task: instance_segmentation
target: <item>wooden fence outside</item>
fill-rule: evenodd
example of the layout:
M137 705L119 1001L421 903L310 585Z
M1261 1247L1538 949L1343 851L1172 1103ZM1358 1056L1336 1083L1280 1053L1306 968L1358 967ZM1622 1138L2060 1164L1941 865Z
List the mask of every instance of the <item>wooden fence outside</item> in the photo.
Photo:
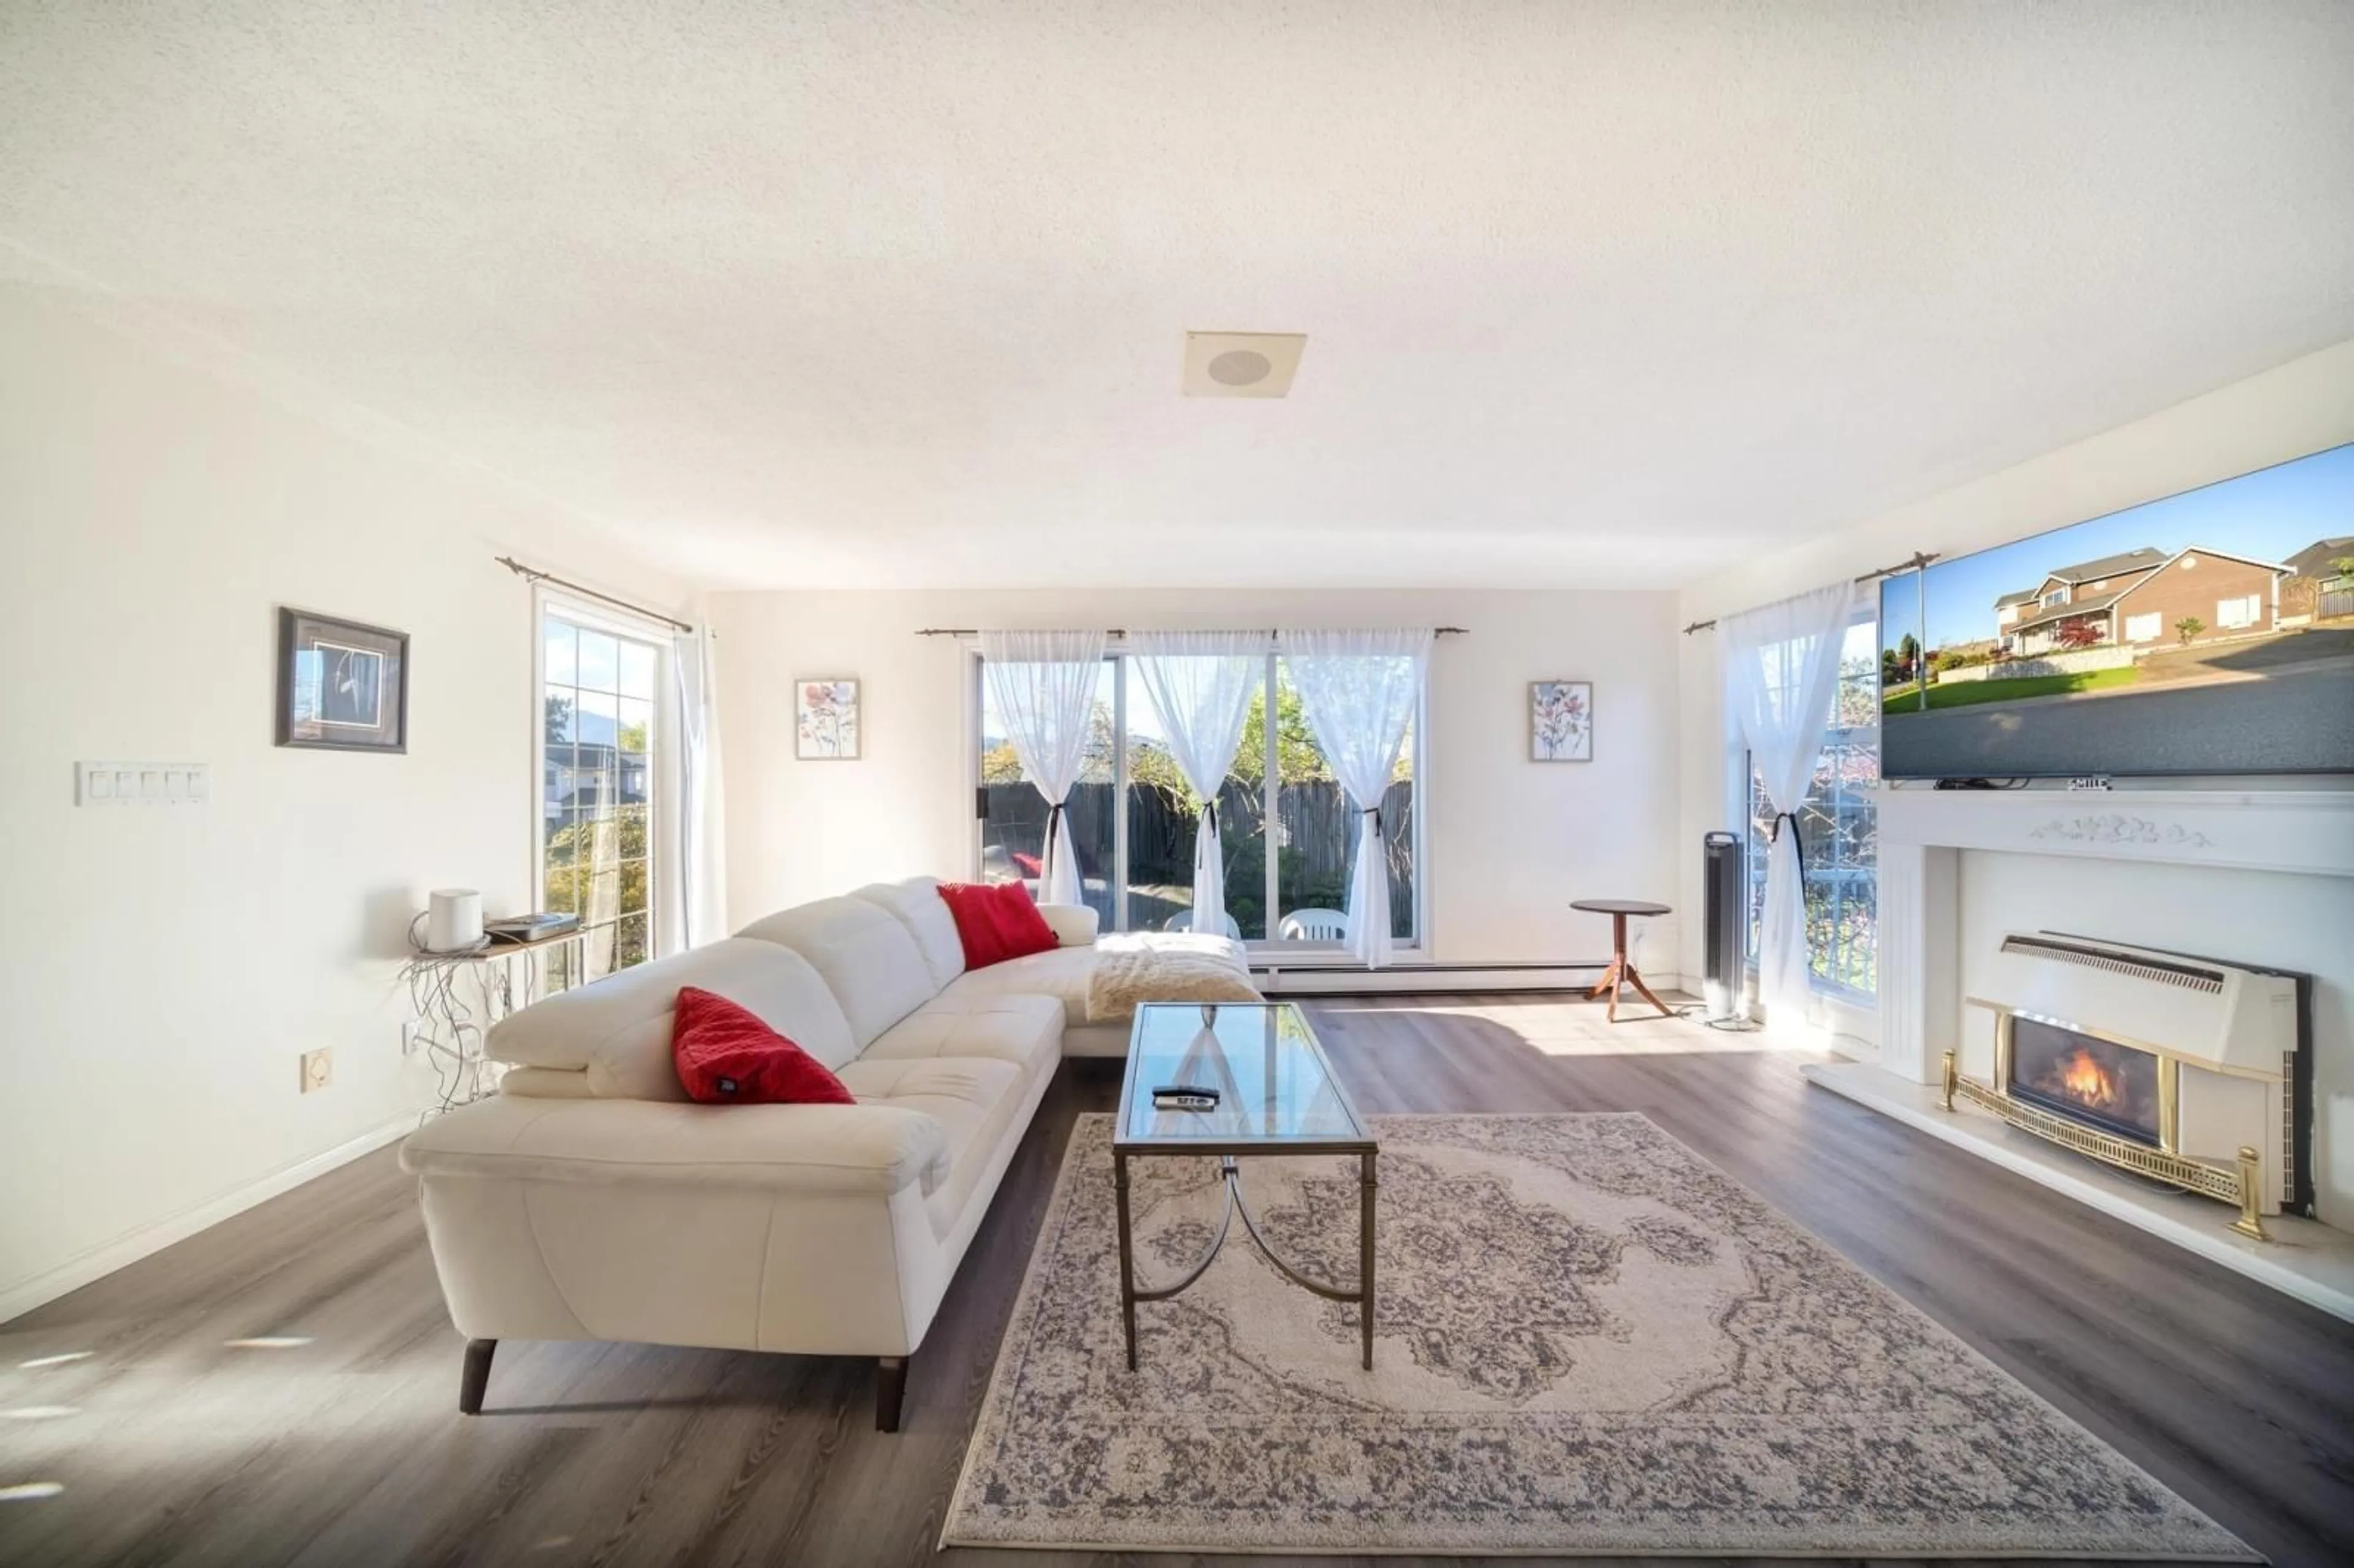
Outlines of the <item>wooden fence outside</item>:
M1359 810L1340 784L1321 781L1285 785L1279 794L1282 914L1298 907L1343 908L1359 827ZM1131 887L1190 885L1199 817L1185 802L1158 789L1131 789L1128 876ZM1230 779L1220 791L1219 807L1228 872L1227 907L1252 936L1264 901L1264 795L1259 786ZM1073 788L1066 807L1085 877L1108 884L1119 790L1109 782L1082 782ZM1390 874L1394 936L1411 937L1414 909L1413 784L1399 780L1387 790L1382 809ZM1019 845L1041 843L1048 808L1033 786L1021 782L983 786L989 821L1000 840ZM1161 923L1151 911L1131 908L1131 926L1146 929Z

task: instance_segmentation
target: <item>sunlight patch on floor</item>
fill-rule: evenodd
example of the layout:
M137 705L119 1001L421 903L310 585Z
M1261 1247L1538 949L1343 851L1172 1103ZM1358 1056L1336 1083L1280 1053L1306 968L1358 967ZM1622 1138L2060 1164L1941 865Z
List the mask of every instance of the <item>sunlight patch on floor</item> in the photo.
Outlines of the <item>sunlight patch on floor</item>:
M1533 1050L1549 1056L1583 1057L1640 1055L1754 1054L1806 1051L1786 1040L1775 1040L1762 1031L1712 1030L1699 1016L1663 1017L1622 1001L1620 1022L1609 1023L1601 1006L1583 1001L1431 1001L1405 1005L1318 1003L1317 1012L1391 1017L1420 1016L1460 1020L1511 1034Z

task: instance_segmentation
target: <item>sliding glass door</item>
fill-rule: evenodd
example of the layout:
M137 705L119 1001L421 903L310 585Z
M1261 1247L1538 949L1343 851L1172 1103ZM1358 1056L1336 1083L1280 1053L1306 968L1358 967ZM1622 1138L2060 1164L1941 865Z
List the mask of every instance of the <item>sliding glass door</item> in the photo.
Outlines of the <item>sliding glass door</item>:
M1036 893L1043 868L1049 805L1035 789L1024 781L1019 758L975 659L972 688L979 705L980 752L976 810L980 826L981 879L988 882L1023 881ZM1106 660L1098 681L1083 769L1066 803L1079 865L1084 901L1097 911L1106 929L1115 928L1114 871L1117 832L1117 758L1115 755L1120 671L1118 660Z
M1299 953L1342 949L1361 810L1332 774L1278 652L1270 652L1216 802L1225 869L1226 934ZM1066 803L1087 902L1109 931L1190 929L1194 856L1205 805L1179 769L1150 700L1122 655L1105 660L1086 768ZM1023 776L974 658L970 691L978 718L975 792L977 874L985 881L1022 880L1037 890L1048 807ZM1420 935L1421 834L1416 798L1423 721L1418 712L1382 807L1395 940L1413 946Z

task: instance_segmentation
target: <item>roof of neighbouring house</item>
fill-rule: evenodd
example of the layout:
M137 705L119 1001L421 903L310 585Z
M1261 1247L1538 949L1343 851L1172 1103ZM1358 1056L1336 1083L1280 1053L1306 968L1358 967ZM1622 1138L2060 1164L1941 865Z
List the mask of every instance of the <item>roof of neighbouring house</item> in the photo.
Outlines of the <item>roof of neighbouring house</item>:
M2334 574L2325 572L2336 559L2354 555L2354 535L2323 539L2286 557L2285 563L2299 576L2317 577Z
M2216 560L2232 562L2257 567L2267 572L2277 574L2288 572L2290 568L2279 563L2191 545L2168 556L2162 566L2168 566L2187 556L2196 555ZM2157 578L2156 572L2139 577L2114 597L2120 598L2138 590Z
M2105 612L2129 590L2120 590L2093 599L2053 608L2038 616L2023 620L2012 628L2013 634L2023 632L2036 626Z
M2016 604L2030 602L2037 599L2039 595L2037 590L2031 588L2003 595L1995 603L1995 607L1999 609Z
M2070 583L2112 576L2123 572L2158 567L2169 558L2167 552L2151 547L2143 547L2126 553L2102 557L2056 569L2048 574L2048 578Z

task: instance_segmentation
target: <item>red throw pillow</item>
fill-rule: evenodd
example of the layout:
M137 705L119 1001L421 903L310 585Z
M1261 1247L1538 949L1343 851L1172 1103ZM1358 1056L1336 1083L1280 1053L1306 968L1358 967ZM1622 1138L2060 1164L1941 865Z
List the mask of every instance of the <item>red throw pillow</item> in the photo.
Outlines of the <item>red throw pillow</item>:
M855 1104L855 1099L832 1071L744 1007L718 994L686 986L676 996L673 1045L674 1069L682 1085L694 1100L708 1104Z
M1053 931L1024 886L1017 881L993 885L941 884L939 893L948 905L958 929L968 970L1055 949L1058 944Z

